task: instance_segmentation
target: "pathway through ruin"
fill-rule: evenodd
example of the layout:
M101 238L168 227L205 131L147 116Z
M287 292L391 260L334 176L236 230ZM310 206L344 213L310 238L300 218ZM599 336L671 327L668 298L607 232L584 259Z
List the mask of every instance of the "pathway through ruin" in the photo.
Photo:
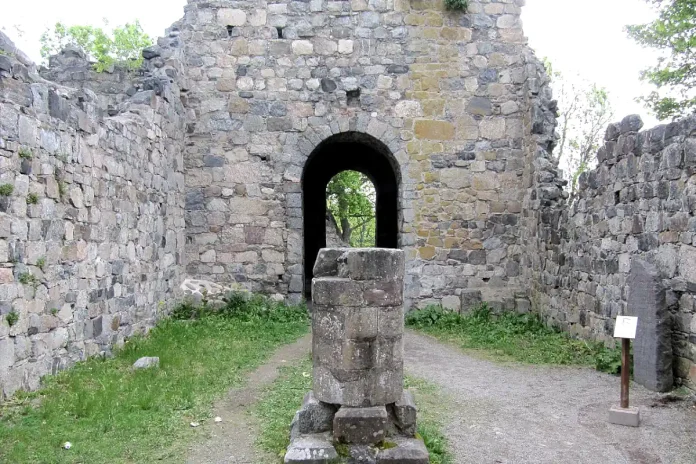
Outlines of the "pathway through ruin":
M213 416L220 416L224 421L220 423L211 422L205 425L209 430L209 438L190 449L187 464L249 464L276 463L277 459L259 451L254 446L257 430L257 425L251 415L247 413L250 407L256 403L265 388L276 380L279 374L279 367L293 364L311 351L311 336L307 335L295 343L281 347L266 363L251 373L243 386L230 390L228 394L213 407Z
M519 464L532 463L693 464L696 453L696 409L692 403L661 404L656 401L660 396L633 385L632 403L641 406L642 426L636 429L610 425L606 421L607 410L618 400L619 378L600 373L588 368L499 364L469 356L430 337L407 331L405 342L405 360L407 372L439 385L452 400L444 428L457 464ZM233 390L214 407L214 414L225 418L222 424L209 424L211 437L191 449L187 462L198 464L256 464L277 462L277 458L260 454L254 447L257 426L246 412L257 400L263 389L278 377L278 367L298 360L310 351L310 340L308 336L295 343L282 348L264 365L251 374L244 387Z
M407 332L405 343L405 364L409 374L424 378L441 386L452 399L451 413L445 430L457 464L592 463L688 464L696 462L696 408L686 402L653 406L659 396L633 385L632 404L641 406L642 424L638 429L611 425L606 422L608 408L619 400L619 379L587 368L516 365L503 365L465 355L456 349L440 344L429 337Z

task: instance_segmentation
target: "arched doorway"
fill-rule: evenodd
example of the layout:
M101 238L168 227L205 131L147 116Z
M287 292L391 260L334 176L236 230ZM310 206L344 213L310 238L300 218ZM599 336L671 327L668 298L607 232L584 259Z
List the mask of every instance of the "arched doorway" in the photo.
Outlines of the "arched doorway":
M392 154L384 144L372 136L357 132L346 132L329 137L317 146L307 160L302 177L303 206L304 261L305 297L310 297L314 263L319 250L326 246L326 189L329 182L336 174L348 170L357 171L366 175L374 185L376 193L376 220L375 243L377 247L390 248L398 248L398 232L399 204L398 199L399 181Z

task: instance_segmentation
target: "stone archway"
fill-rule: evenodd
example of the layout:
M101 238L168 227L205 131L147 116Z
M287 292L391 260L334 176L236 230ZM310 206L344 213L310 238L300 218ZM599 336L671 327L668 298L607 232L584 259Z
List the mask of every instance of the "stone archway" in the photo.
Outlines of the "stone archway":
M313 266L319 250L326 246L326 188L330 180L337 174L346 170L359 171L366 175L374 184L376 192L376 246L384 248L399 248L399 170L389 148L383 143L370 135L358 132L345 132L328 137L316 147L309 156L305 165L302 177L303 210L304 264L304 295L310 297Z

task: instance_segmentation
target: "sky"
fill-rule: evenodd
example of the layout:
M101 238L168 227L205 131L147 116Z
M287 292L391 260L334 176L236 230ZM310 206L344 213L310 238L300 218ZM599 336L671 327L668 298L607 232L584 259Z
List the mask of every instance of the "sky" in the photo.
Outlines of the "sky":
M656 15L645 0L528 0L523 10L524 31L539 58L547 57L554 64L554 68L567 76L579 75L583 79L605 87L609 92L617 119L629 114L640 114L648 127L658 122L633 98L649 92L650 87L640 82L639 71L657 62L657 53L642 48L629 39L624 32L624 25L649 22ZM147 33L154 37L162 35L167 27L182 17L186 0L25 0L3 5L0 26L26 53L39 62L39 37L46 29L59 21L68 24L92 25L101 26L105 17L114 26L138 19Z

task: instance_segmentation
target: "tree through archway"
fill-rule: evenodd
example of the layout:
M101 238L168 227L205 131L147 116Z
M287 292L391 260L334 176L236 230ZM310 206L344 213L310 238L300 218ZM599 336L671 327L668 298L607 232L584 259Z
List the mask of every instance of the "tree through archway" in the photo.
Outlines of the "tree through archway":
M347 170L339 173L330 180L326 192L328 212L331 216L327 226L335 230L327 230L327 245L331 246L330 235L333 231L337 236L337 242L345 246L356 247L374 247L376 243L376 193L374 185L366 175L357 171Z
M357 132L346 132L329 137L317 146L306 162L302 179L303 209L304 259L305 297L310 298L314 264L319 250L326 246L327 213L329 209L327 203L327 188L330 182L336 175L345 171L354 171L365 176L374 186L375 223L374 246L386 248L398 248L398 233L399 203L398 198L399 184L397 164L386 145L369 135Z

